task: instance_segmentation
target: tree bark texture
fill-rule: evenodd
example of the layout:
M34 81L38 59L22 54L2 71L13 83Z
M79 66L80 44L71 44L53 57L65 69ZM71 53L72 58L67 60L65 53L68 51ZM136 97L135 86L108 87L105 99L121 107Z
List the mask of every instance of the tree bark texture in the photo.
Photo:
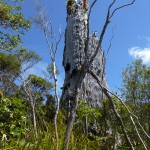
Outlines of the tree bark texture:
M84 12L82 6L82 1L81 3L80 2L74 4L74 8L72 11L71 15L67 15L67 25L65 35L65 45L63 57L63 65L65 69L65 80L64 82L61 100L61 107L65 108L65 109L69 110L68 113L70 113L70 111L74 102L73 100L75 95L74 93L77 86L79 84L80 76L83 72L84 68L85 56L85 45L87 38L87 16ZM101 107L102 92L97 83L95 83L93 77L89 74L87 73L81 82L83 82L81 89L79 89L79 99L85 100L86 98L88 105L89 105L93 107ZM102 76L103 72L103 55L101 49L99 49L99 51L96 57L90 67L90 69L94 71L97 75L98 76ZM94 32L90 35L88 44L86 60L88 61L96 50L98 43L99 40L96 32ZM105 73L104 76L103 82L105 86L107 85L106 80Z
M73 7L72 12L67 15L67 25L65 33L65 45L63 57L63 64L65 71L65 79L64 84L62 89L62 93L60 107L66 109L68 112L68 123L65 137L64 146L64 150L68 149L70 135L73 127L73 123L74 123L79 99L86 100L86 101L89 106L96 107L100 107L102 104L102 99L103 95L101 90L98 84L95 82L93 77L88 73L87 72L86 65L85 65L91 58L95 52L98 46L99 39L97 35L97 32L93 32L89 37L87 30L87 24L88 18L83 9L83 4L81 0L80 2L74 3ZM106 87L107 85L105 74L103 70L104 66L103 65L103 54L100 48L99 48L96 56L93 62L91 63L90 68L97 76L103 76L103 83ZM88 43L86 43L87 41L87 36L88 38ZM86 51L85 50L85 46L87 46Z

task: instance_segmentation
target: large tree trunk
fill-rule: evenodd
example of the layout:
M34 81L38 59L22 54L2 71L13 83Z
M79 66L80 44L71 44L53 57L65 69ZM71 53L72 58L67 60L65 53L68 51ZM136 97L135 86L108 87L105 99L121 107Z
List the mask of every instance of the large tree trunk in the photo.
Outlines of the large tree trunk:
M78 86L79 82L82 82L81 89L79 89L78 98L82 99L87 101L88 105L95 107L100 107L101 105L102 94L101 90L98 85L90 74L86 73L82 80L80 80L80 77L83 72L84 68L85 58L85 45L87 38L87 15L84 13L81 2L74 4L74 8L71 14L67 16L67 24L65 36L65 45L63 57L63 65L65 69L65 78L61 100L61 106L69 111L70 114L71 108L74 102L73 101L75 95L74 93L76 89ZM100 49L90 68L100 77L103 73L104 75L103 82L106 87L106 79L105 74L103 71L103 55ZM95 31L89 38L89 40L87 52L87 60L89 60L91 56L95 51L99 40Z
M99 38L97 36L96 32L92 33L92 35L89 35L89 20L92 8L97 1L97 0L93 1L89 9L88 15L86 15L88 0L81 0L78 2L71 3L71 7L67 7L68 13L67 20L67 24L65 38L65 44L63 61L63 65L65 69L65 80L63 88L63 91L61 99L61 107L65 108L68 112L68 123L65 138L64 145L64 149L66 150L68 149L70 134L72 130L74 121L75 121L75 117L77 109L79 99L86 100L88 104L93 107L100 107L103 98L103 91L108 98L106 91L102 90L98 84L94 81L94 77L88 72L91 71L100 79L101 84L107 87L107 84L105 74L105 61L101 49L104 36L111 19L117 11L125 7L132 5L136 1L133 0L129 3L113 9L113 8L117 0L113 0L108 7L107 12L106 18ZM127 135L125 134L126 138L130 145L133 150L132 145L129 140ZM122 120L116 115L118 119ZM71 1L69 0L68 3ZM111 42L110 45L111 47Z
M63 65L65 69L65 79L63 87L62 95L61 100L61 107L66 109L67 111L68 109L68 124L65 137L64 148L66 150L68 149L69 140L70 134L72 130L75 119L77 109L78 101L79 99L86 100L87 104L90 106L95 107L99 107L102 105L101 101L103 96L102 92L98 84L95 82L93 77L88 73L87 72L85 64L86 61L90 60L91 57L96 50L99 40L96 32L92 33L93 34L89 36L86 53L85 48L87 40L87 34L88 34L87 30L88 23L87 25L88 18L83 9L83 5L81 1L74 4L73 7L71 14L69 13L67 17L67 24L65 36L65 45L63 59ZM90 67L91 70L99 76L103 77L103 83L105 86L107 85L106 80L105 74L103 70L103 55L101 50L99 47L99 51ZM87 55L86 57L85 59L85 55Z

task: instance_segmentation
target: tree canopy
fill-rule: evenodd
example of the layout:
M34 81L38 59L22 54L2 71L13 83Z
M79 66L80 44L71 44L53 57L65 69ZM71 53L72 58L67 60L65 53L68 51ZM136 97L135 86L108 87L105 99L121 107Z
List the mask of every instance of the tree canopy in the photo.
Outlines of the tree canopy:
M1 29L0 34L0 50L11 50L15 48L21 43L21 39L20 35L23 35L30 27L30 22L24 18L24 16L21 12L21 6L17 3L20 3L19 0L16 4L16 2L15 2L0 0L0 25Z

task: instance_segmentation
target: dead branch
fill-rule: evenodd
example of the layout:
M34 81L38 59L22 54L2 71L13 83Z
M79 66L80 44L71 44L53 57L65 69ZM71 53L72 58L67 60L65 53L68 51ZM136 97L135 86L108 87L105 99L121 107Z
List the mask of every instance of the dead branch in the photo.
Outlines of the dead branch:
M87 55L87 54L89 39L89 23L91 12L93 7L97 1L98 0L94 0L89 10L87 22L87 36L85 44L84 53L85 51L85 60L81 76L79 78L79 83L75 89L75 94L76 92L74 99L74 105L71 111L70 117L68 123L66 131L64 145L63 149L66 150L68 150L69 140L70 136L73 126L73 124L75 120L76 111L78 103L78 94L82 84L83 80L85 76L89 71L90 67L94 60L98 52L101 48L102 46L103 38L105 34L111 19L110 17L112 14L110 12L113 5L115 4L116 0L112 0L114 1L109 5L107 12L106 19L104 23L104 25L101 32L98 44L96 50L92 56L91 57L89 61ZM134 147L132 145L124 127L124 125L122 121L120 115L119 117L116 111L116 115L120 121L123 130L127 141L132 149L134 149ZM105 63L104 61L103 63ZM114 110L115 112L115 109Z
M118 120L119 121L123 132L126 140L132 150L134 150L133 144L131 142L126 130L123 122L121 117L117 111L116 107L113 101L106 88L103 87L100 81L96 75L91 71L88 72L92 75L92 76L97 82L106 96L109 100L115 115Z
M117 11L118 10L131 5L135 3L134 2L137 0L133 0L131 3L127 4L121 6L116 8L117 9L113 9L115 10L111 13L111 9L114 5L116 1L117 0L113 0L113 1L109 6L108 8L105 22L101 32L98 44L96 50L93 55L92 55L88 64L86 64L87 68L86 67L87 71L90 67L90 66L95 58L100 48L101 49L102 48L102 44L105 33L111 20L111 19L113 16Z
M112 34L109 44L108 48L105 55L105 59L107 57L110 51L112 44L112 42L114 38L114 32L115 26L112 30Z
M110 91L105 87L104 87L98 78L94 73L95 72L90 71L89 72L97 82L101 88L104 93L111 102L112 100L109 94L109 93L116 97L118 100L119 98L119 100L123 105L126 109L129 114L131 120L137 134L139 138L145 149L146 150L147 150L147 148L144 141L142 139L139 133L135 123L133 119L134 116L136 118L138 123L145 135L149 138L150 138L144 129L141 125L139 121L137 116L132 113L131 112L125 104L126 103L122 103L124 102L115 94ZM111 104L113 105L112 101ZM114 112L116 115L115 111ZM119 120L119 117L118 118ZM125 135L125 132L124 133ZM127 137L126 138L127 140Z
M137 128L132 116L130 114L130 118L134 127L137 134L140 140L143 145L145 150L148 150L146 145L145 144L145 143L142 139Z
M122 98L120 98L115 94L109 90L105 87L110 94L117 98L126 109L130 115L134 117L137 121L138 125L139 125L144 133L149 140L150 138L150 137L144 129L140 122L139 121L138 117L129 110L125 103L122 103L124 102L120 99Z
M132 2L121 6L115 9L114 10L110 16L109 19L111 19L116 12L117 11L123 8L131 5L135 3L134 2L137 0L133 0Z
M87 34L86 32L87 37L85 42L85 46L84 50L85 54L85 65L87 62L88 57L87 59L87 53L89 40L90 32L89 34L90 30L89 28L90 26L90 18L92 10L92 9L96 3L97 1L98 0L94 0L89 9L87 20Z
M109 5L109 8L108 8L105 22L101 32L98 44L96 50L92 56L91 57L88 64L86 64L87 68L86 67L87 71L90 67L90 66L94 60L99 50L100 48L101 50L101 47L103 39L104 36L107 28L110 22L109 15L110 17L110 10L113 5L115 2L115 0Z

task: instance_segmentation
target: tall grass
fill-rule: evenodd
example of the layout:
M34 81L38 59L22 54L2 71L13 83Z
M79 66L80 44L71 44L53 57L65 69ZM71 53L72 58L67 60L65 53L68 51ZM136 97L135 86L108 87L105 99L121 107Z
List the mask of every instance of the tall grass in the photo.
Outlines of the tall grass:
M4 150L56 150L57 144L57 142L55 138L55 133L54 124L52 123L46 123L46 124L48 131L44 128L40 128L38 131L38 139L35 139L34 132L33 128L26 137L22 138L21 137L17 139L10 137L9 141L1 141L2 146L1 149ZM84 134L79 132L80 131L73 131L71 135L69 147L69 150L96 150L98 149L98 145L96 142L96 140L92 141L87 138ZM63 149L64 133L65 135L66 126L63 124L58 124L59 144L59 150L61 150Z

